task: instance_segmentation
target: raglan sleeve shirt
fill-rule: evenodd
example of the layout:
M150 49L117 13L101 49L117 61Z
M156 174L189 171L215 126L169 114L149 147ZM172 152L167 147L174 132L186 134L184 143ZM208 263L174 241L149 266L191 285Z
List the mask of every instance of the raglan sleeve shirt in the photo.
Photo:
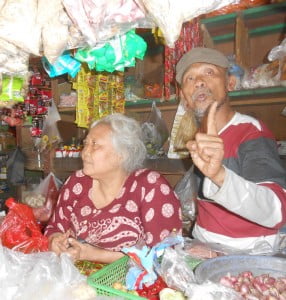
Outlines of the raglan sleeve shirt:
M235 164L231 159L225 159L224 163L225 171L225 179L223 185L219 188L209 179L205 177L203 185L203 193L205 197L213 200L224 207L228 210L248 220L265 227L280 229L282 223L286 223L286 194L285 190L286 184L286 173L281 163L277 152L276 143L270 136L267 129L262 126L262 131L255 130L251 131L245 140L239 145Z

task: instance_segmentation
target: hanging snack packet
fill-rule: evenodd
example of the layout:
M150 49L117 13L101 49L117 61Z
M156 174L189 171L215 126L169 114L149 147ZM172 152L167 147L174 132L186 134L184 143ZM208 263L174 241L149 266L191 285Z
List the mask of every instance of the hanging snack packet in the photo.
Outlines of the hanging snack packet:
M80 62L79 62L70 56L69 52L64 52L64 54L58 57L54 64L50 64L47 58L46 57L42 57L42 63L44 67L45 70L51 78L68 73L73 79L79 71L81 66Z
M0 95L0 103L5 104L3 105L19 102L24 102L24 98L22 94L22 90L24 81L23 77L19 76L15 76L4 74L2 76L2 91Z

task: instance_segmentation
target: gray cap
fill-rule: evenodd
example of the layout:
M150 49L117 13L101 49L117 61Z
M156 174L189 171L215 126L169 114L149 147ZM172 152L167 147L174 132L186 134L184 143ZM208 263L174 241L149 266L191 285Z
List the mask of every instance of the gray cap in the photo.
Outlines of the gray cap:
M224 68L228 68L230 65L228 60L227 57L220 52L214 49L208 48L198 47L192 49L188 52L184 54L177 64L176 67L176 80L180 85L184 74L191 65L199 62L213 64Z

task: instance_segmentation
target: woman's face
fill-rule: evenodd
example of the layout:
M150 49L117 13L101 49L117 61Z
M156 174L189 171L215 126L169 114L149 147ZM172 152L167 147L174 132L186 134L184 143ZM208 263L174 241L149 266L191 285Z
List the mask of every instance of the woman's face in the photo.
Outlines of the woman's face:
M121 157L115 150L112 143L112 131L108 125L100 124L93 128L91 128L85 140L84 145L83 152L82 150L83 169L83 173L96 179L104 178L104 176L116 171L117 170L122 168L122 161Z

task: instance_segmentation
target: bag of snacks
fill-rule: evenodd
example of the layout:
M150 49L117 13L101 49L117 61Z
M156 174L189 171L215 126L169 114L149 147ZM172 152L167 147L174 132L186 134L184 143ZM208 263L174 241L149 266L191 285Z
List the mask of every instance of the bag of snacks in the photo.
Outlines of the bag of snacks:
M59 189L62 184L62 182L58 179L55 176L51 171L40 184L32 191L26 194L22 201L31 207L37 221L44 225L46 224L52 215L59 193Z

